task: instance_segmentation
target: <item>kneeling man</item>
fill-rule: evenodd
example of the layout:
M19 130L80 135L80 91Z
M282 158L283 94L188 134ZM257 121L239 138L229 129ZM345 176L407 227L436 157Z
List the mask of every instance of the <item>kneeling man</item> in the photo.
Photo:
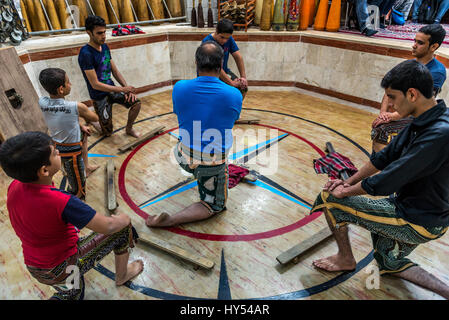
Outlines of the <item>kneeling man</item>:
M239 118L242 106L242 95L237 88L227 85L219 79L223 58L223 49L213 41L202 43L196 52L196 63L199 76L195 79L178 81L174 86L172 95L174 112L178 118L180 138L174 150L176 160L183 169L194 175L198 182L200 201L195 203L173 215L163 213L157 216L150 216L145 223L150 227L160 227L171 226L205 219L224 210L227 198L228 182L227 156L232 146L233 140L232 131L235 121Z
M314 261L314 266L329 271L353 270L356 266L348 235L348 223L356 224L370 231L374 248L374 257L378 264L381 275L390 274L411 281L443 296L449 299L449 287L406 257L420 244L440 238L447 231L449 223L449 112L443 100L436 100L433 94L433 85L432 76L427 67L414 60L408 60L398 65L386 74L381 83L389 102L402 117L413 116L413 121L403 129L389 145L380 151L372 154L370 160L356 174L344 181L340 180L329 181L324 187L323 191L317 198L311 211L324 210L327 221L337 241L338 251L336 255ZM388 196L394 193L394 197L375 200L358 195Z

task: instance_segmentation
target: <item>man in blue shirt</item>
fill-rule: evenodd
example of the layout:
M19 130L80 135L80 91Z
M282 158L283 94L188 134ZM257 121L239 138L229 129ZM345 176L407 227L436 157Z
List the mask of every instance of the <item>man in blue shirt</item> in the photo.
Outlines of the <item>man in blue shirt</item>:
M442 26L438 24L433 24L422 27L415 36L415 40L412 49L412 54L415 58L415 60L425 65L429 70L432 76L435 96L441 91L441 88L446 79L446 70L443 64L435 58L435 52L441 45L445 38L446 32ZM391 140L395 136L414 119L410 118L403 119L398 112L394 111L392 106L388 104L388 97L384 95L381 105L380 114L373 122L371 136L373 143L372 148L375 153L382 150Z
M89 43L82 47L78 57L78 61L88 88L89 94L93 101L95 110L99 118L101 127L104 135L109 136L113 133L112 114L112 105L116 103L120 104L129 109L126 130L126 134L130 135L137 138L139 135L133 128L134 122L140 111L141 103L135 95L136 90L133 86L128 86L126 81L119 71L112 59L110 50L106 42L106 24L103 18L96 16L89 16L86 20L85 27L90 39ZM121 86L115 86L112 76L119 82Z
M232 36L233 32L233 22L228 19L222 19L217 24L215 32L205 37L202 41L203 43L207 41L214 41L220 45L224 51L224 56L222 69L219 78L224 82L239 89L241 92L244 99L248 89L248 86L243 58L235 41ZM235 75L228 67L229 54L231 54L235 61L240 74L240 78Z
M219 80L223 58L223 51L219 45L211 40L201 44L196 53L196 63L199 76L191 80L181 80L175 84L172 95L173 109L178 118L180 138L174 150L175 157L181 167L197 179L200 201L195 203L173 215L163 213L157 216L149 216L145 224L150 227L166 227L205 219L226 209L228 182L227 156L232 146L233 140L232 129L241 112L242 104L242 96L239 90Z
M323 210L329 226L337 242L338 254L314 261L315 267L329 271L355 270L356 264L348 234L348 223L355 224L370 231L374 250L374 257L379 268L379 275L391 274L419 285L449 299L449 286L444 283L409 259L408 255L421 244L440 238L445 234L449 226L449 112L443 100L436 101L433 92L432 76L426 67L415 60L408 60L401 63L388 72L382 80L381 85L394 108L402 117L413 116L413 121L399 133L388 146L379 152L372 154L370 159L356 174L345 180L331 180L326 184L314 203L311 212ZM388 196L394 193L394 197L374 198L359 196L366 194L373 196Z

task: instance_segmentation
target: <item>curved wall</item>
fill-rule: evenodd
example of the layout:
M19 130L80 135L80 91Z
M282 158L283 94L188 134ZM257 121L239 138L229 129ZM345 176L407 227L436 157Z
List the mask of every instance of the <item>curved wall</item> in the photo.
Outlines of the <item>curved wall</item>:
M412 57L410 53L411 42L396 42L332 33L311 31L299 32L263 32L255 30L247 33L237 31L234 36L244 58L246 70L250 86L277 87L296 87L313 91L361 104L378 107L383 94L379 84L383 75L399 62ZM169 25L143 28L146 34L114 38L108 34L108 44L111 48L112 56L128 83L138 88L138 92L144 94L158 88L170 88L172 84L178 80L196 77L194 58L195 51L202 38L214 30ZM86 34L75 34L49 38L29 39L16 49L39 96L45 93L38 82L39 71L47 67L60 67L68 72L72 85L72 92L68 99L80 101L89 101L88 92L77 61L78 50L89 40ZM438 58L447 68L449 64L449 49L441 48L438 52ZM448 96L448 85L444 84L440 97L444 98ZM234 61L230 58L229 66L237 73Z

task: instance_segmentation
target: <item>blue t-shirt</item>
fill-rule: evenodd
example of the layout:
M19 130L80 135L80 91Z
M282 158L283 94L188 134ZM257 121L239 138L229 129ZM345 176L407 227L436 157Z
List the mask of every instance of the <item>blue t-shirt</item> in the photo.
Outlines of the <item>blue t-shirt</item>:
M73 225L78 229L82 229L92 220L96 213L96 211L88 205L75 196L68 193L64 191L57 189L53 189L51 190L62 192L70 197L65 206L61 216L64 221Z
M237 88L227 85L216 77L206 76L201 76L191 80L182 80L177 82L172 91L173 109L178 118L180 141L186 146L194 150L212 154L225 153L232 147L233 140L232 129L236 120L239 118L242 106L242 95Z
M233 54L234 52L239 51L239 49L237 45L232 36L228 39L228 41L223 45L219 45L223 48L224 52L223 66L223 70L227 73L229 72L229 69L227 65L229 57L229 54ZM203 42L209 41L213 41L219 44L213 37L212 34L207 35L202 41Z
M433 58L430 62L426 64L426 66L429 70L431 72L434 84L434 89L441 89L441 88L444 83L446 79L446 70L443 64L440 62L435 58Z
M108 92L100 91L93 89L86 76L84 70L90 70L94 69L96 73L98 81L110 85L114 85L112 78L111 57L111 53L109 48L106 43L101 46L102 49L101 52L87 44L82 47L78 56L78 62L81 69L88 88L89 94L92 100L100 100L107 96Z

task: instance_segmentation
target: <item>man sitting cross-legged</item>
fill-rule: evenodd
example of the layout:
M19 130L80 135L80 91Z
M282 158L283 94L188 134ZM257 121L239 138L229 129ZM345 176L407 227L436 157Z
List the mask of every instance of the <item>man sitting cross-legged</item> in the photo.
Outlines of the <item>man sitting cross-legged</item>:
M198 182L198 188L201 200L172 215L165 213L155 216L149 216L145 224L150 227L165 227L205 219L224 210L227 198L228 184L228 175L227 156L232 146L233 140L232 129L241 112L242 104L242 95L237 88L230 86L219 80L223 58L223 49L216 43L211 41L202 43L196 52L196 63L199 76L195 79L189 80L183 80L176 83L173 89L173 109L178 118L180 135L180 140L174 149L175 158L184 170L194 175Z
M433 94L433 83L431 74L425 66L414 60L409 60L401 63L386 74L381 83L390 102L401 117L412 116L414 120L399 133L385 149L371 155L371 159L356 174L344 181L340 180L329 181L317 198L311 212L323 210L327 221L337 241L338 251L336 255L314 261L314 266L329 271L353 270L356 266L348 234L348 223L356 224L370 231L374 248L374 257L378 264L381 275L391 274L410 281L436 292L445 298L449 298L449 287L413 262L406 258L418 245L439 238L445 234L449 225L449 147L449 113L443 100L437 102ZM369 194L375 196L387 196L395 193L394 198L371 199L357 195Z

